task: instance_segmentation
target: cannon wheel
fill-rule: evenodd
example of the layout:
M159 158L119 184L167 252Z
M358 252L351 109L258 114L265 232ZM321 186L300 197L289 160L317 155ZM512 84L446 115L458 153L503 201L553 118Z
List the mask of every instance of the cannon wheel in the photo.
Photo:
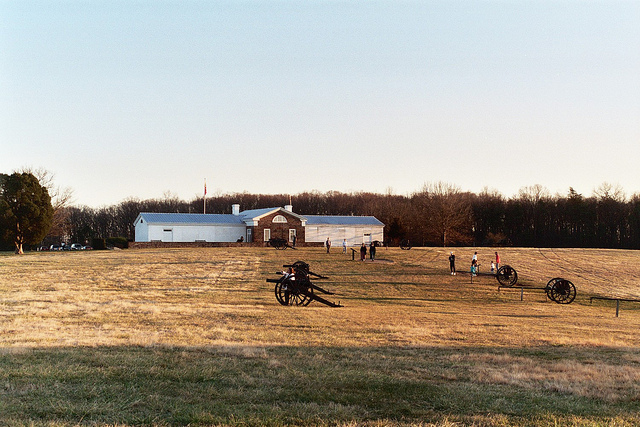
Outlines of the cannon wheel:
M552 284L547 294L549 298L557 303L562 304L570 304L575 299L576 295L576 290L575 286L571 281L564 279L560 278L556 278Z
M310 297L300 292L298 287L302 286L306 288L306 292L313 295L313 289L310 285L300 284L293 284L292 280L286 279L276 283L274 291L277 300L281 305L300 306L307 306L313 300Z
M292 264L292 268L298 273L302 273L306 275L310 274L309 273L309 264L303 261L297 261Z
M504 265L498 269L497 274L496 272L496 277L498 281L501 285L506 287L510 287L514 286L517 282L518 277L515 269L508 265Z
M557 281L563 280L562 278L558 277L549 280L545 288L545 292L547 296L550 300L555 301L554 297L552 294L552 289L554 285Z
M400 244L400 248L403 250L409 250L413 247L410 244L409 240L405 239L406 240L402 240Z

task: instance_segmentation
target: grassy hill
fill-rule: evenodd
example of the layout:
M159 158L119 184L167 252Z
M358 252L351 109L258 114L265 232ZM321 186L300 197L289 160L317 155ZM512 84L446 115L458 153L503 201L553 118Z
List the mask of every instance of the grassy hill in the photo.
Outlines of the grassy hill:
M0 256L0 425L59 426L92 425L373 425L640 425L640 303L621 303L620 317L615 317L615 301L590 301L591 295L640 299L640 251L500 248L501 261L516 268L522 287L539 288L558 275L572 281L577 287L577 300L566 306L549 301L541 289L516 289L498 289L496 278L464 274L476 249L484 272L493 256L492 248L455 248L460 275L449 275L447 248L379 249L376 262L351 261L351 256L314 247L296 250L215 248L201 249L102 251L28 254L24 256ZM330 277L317 283L337 294L327 297L345 306L332 309L314 302L307 307L283 307L277 303L268 278L295 260L306 260L314 271Z

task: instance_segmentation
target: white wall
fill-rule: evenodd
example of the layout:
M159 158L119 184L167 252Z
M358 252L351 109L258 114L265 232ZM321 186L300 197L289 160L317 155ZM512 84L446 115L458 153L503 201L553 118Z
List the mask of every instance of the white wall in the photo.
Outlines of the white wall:
M148 224L146 222L138 221L135 226L135 241L138 242L149 242L148 228Z
M336 226L323 225L319 226L307 226L305 229L305 242L325 242L328 236L330 239L333 247L342 247L343 239L347 238L347 246L359 246L363 243L365 234L371 234L371 241L377 240L383 242L383 226ZM364 242L369 244L369 241Z
M153 224L148 226L148 231L146 235L141 229L140 235L138 232L138 226L136 226L136 241L169 241L169 235L173 242L193 242L197 241L216 242L235 242L241 237L246 238L246 228L243 224L234 225L161 225ZM145 236L147 240L142 240ZM164 230L171 230L171 234L170 232Z

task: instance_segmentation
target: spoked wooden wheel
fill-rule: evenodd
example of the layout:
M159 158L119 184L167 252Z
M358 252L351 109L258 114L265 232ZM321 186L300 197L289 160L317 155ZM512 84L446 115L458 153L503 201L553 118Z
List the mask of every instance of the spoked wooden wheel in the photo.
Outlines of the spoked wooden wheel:
M313 289L308 282L304 283L295 283L295 276L292 276L277 283L276 284L274 289L276 298L281 305L298 306L307 306L312 300L307 294L313 294ZM302 289L306 293L301 293Z
M401 249L404 250L410 250L412 247L409 241L409 240L404 239L406 240L401 241L400 246Z
M552 300L560 304L570 304L575 299L576 295L576 289L574 284L568 280L564 279L560 279L554 282L548 294Z
M309 275L309 264L304 262L305 261L297 261L292 264L292 267L296 273L301 273L305 275Z
M498 281L502 286L509 287L514 286L517 282L518 277L515 269L508 265L503 265L505 266L500 267L497 272L496 277Z
M564 279L557 277L549 280L545 288L545 291L547 296L550 300L555 301L552 295L552 289L556 282L557 282Z

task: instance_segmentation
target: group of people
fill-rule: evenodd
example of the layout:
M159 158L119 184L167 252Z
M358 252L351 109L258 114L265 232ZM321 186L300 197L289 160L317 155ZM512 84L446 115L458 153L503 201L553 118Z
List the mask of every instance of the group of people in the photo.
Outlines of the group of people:
M479 271L478 252L476 251L472 256L470 272L473 276L477 275ZM495 253L495 261L491 260L491 273L495 272L499 269L500 261L500 257L497 251ZM451 252L449 258L451 275L456 275L455 256L454 252Z
M374 262L376 255L376 246L374 242L371 242L369 249L370 260ZM360 253L361 261L364 261L366 259L367 251L367 246L363 242L360 248ZM327 253L330 253L331 243L330 237L325 240L325 245ZM346 239L343 239L342 248L342 253L346 255L348 245Z

